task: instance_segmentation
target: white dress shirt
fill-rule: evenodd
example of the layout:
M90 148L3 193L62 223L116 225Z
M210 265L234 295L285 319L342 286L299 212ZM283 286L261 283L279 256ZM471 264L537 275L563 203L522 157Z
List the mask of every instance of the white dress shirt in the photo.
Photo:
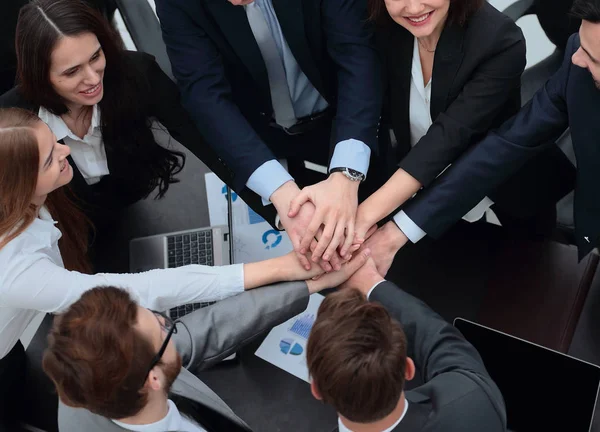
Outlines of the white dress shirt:
M46 208L41 208L37 219L23 232L0 250L0 358L4 357L15 345L30 322L38 311L52 313L63 311L80 298L85 291L98 286L115 286L127 289L139 305L156 310L163 311L181 304L219 300L244 291L243 265L216 267L192 265L171 269L163 269L134 274L104 274L88 275L65 270L58 246L58 240L62 236Z
M98 106L94 104L91 123L88 131L82 139L72 132L61 117L51 113L41 106L37 115L47 124L59 141L63 140L65 144L69 146L72 158L87 184L91 185L99 182L103 176L110 174L104 145L100 127L100 114Z
M399 419L393 425L386 429L381 431L382 432L392 432L401 422L405 416L408 410L409 402L405 398L405 404L403 412ZM344 425L339 417L338 418L338 426L339 432L353 432Z
M419 141L427 132L432 124L431 114L430 113L432 79L425 85L424 83L417 38L415 38L413 48L413 56L411 72L410 103L409 117L411 146L415 146ZM415 243L427 234L409 218L404 211L400 211L394 217L394 221L411 242ZM469 222L475 222L482 218L484 215L494 203L490 198L486 197L466 214L462 218Z
M168 400L169 410L166 416L162 419L154 423L142 425L133 425L120 422L116 420L111 420L117 425L125 429L136 432L164 432L168 431L187 432L204 432L206 430L193 421L181 414L173 401Z

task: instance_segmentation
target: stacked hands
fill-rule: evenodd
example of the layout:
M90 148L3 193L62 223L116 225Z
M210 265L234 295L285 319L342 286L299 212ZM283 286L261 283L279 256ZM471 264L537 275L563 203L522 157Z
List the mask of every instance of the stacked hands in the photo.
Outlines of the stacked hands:
M360 182L348 179L341 173L332 173L326 180L300 190L294 182L287 182L274 192L271 199L277 210L282 224L291 240L297 258L306 271L312 270L311 262L317 264L323 272L337 272L356 254L368 250L379 274L385 276L389 269L396 253L408 240L395 223L391 221L378 228L376 223L388 214L381 214L380 209L373 209L373 200L367 200L358 207L358 189Z

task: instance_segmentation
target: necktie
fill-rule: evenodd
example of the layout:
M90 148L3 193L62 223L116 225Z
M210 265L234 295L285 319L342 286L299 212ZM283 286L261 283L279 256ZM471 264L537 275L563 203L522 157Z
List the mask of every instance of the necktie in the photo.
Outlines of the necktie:
M276 123L285 128L289 128L296 123L296 119L287 83L284 66L271 32L262 12L258 5L254 2L245 6L248 21L266 66L269 82L272 105L274 110Z

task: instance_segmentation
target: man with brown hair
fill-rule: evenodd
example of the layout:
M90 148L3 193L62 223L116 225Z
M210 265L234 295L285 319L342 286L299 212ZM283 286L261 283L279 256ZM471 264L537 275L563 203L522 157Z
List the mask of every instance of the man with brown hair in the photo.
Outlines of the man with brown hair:
M311 391L316 398L333 406L338 413L339 432L460 432L502 432L506 430L506 414L502 395L488 374L478 353L462 336L460 332L420 301L384 279L378 272L373 261L369 260L346 284L349 288L327 296L321 305L307 344L306 356L311 379ZM424 384L409 391L405 391L405 382L413 379L417 370Z
M339 271L323 275L317 280L277 284L245 292L189 314L174 323L165 315L139 306L126 291L113 287L98 287L87 292L63 314L56 318L49 337L49 346L44 355L43 368L55 384L60 401L58 423L60 432L112 432L125 431L158 432L172 431L189 432L251 431L250 427L241 419L209 388L191 372L216 364L265 331L302 312L307 307L309 294L341 284L367 260L368 252L360 252Z

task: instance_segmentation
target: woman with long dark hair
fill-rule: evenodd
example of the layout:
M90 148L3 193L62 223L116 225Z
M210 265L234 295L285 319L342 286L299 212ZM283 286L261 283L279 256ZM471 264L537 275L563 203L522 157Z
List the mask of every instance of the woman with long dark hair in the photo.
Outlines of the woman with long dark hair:
M14 386L5 385L25 367L23 348L19 340L25 330L38 311L52 313L63 311L86 291L97 286L116 286L128 289L143 306L161 311L183 304L219 300L259 286L281 281L305 280L320 273L316 265L310 273L304 270L293 253L263 262L216 267L191 265L170 269L162 269L136 274L86 274L90 269L86 261L87 227L85 218L64 192L66 186L73 177L73 169L68 160L70 148L58 142L49 127L30 111L13 108L0 110L0 383L0 431L9 400L15 400ZM314 281L307 281L310 291L319 290L339 277L337 272ZM16 389L23 383L16 382Z
M207 145L184 109L180 105L177 87L160 68L151 55L123 50L119 36L99 12L80 1L64 0L34 0L21 9L16 34L18 86L0 98L0 106L26 108L39 115L50 127L59 140L71 148L70 160L74 169L73 189L81 207L97 228L97 238L110 232L122 209L156 191L156 197L163 197L184 165L184 154L158 145L153 134L153 121L157 120L166 128L170 135L190 150L228 184L232 182L229 172Z

